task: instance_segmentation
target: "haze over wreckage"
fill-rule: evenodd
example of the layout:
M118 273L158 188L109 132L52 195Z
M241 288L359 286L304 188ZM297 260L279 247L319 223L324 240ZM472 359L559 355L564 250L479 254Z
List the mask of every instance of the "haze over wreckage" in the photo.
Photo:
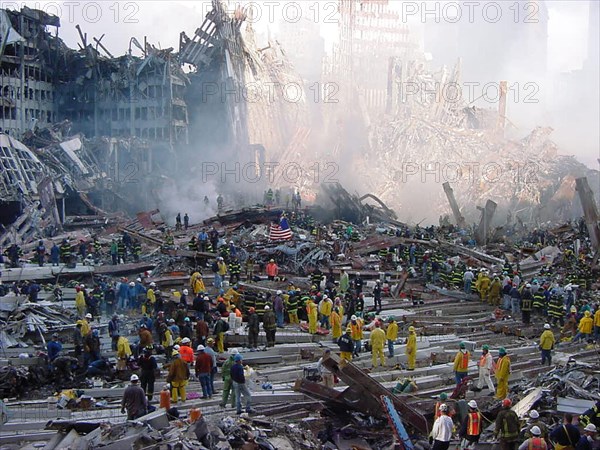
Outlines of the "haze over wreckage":
M594 450L600 423L600 247L598 146L598 2L490 2L397 2L385 0L335 0L319 2L212 2L0 2L0 448L157 449L387 449L424 450L506 448ZM572 24L568 59L555 46L556 30ZM577 70L557 74L567 61Z

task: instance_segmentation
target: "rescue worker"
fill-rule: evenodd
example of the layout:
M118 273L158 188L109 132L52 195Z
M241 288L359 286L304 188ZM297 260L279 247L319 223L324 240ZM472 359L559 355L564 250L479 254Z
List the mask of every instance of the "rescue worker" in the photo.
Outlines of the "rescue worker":
M354 349L354 342L351 335L352 330L350 325L346 327L346 332L338 340L338 344L340 348L340 358L349 362L352 358Z
M191 341L187 336L181 340L181 344L179 350L180 356L186 363L191 364L194 362L194 352L191 346Z
M181 358L178 351L174 350L172 353L173 360L170 365L168 375L166 381L170 384L172 389L171 396L173 403L178 403L178 399L181 398L182 403L186 401L186 386L187 386L190 373L188 364Z
M482 421L483 419L481 414L478 410L478 406L475 400L469 400L468 405L469 410L463 421L459 430L459 437L461 438L460 445L460 450L474 449L479 440L483 427Z
M577 342L582 339L586 342L592 341L592 337L593 325L594 321L589 310L584 312L584 317L581 318L579 322L577 334L573 337L573 342Z
M466 344L461 342L459 346L459 350L456 355L454 360L453 369L455 376L455 380L457 385L461 384L462 379L468 375L468 366L470 358L470 352L466 350Z
M155 379L158 368L156 360L152 353L152 345L144 347L142 356L139 358L138 363L140 367L140 378L141 386L147 396L148 402L152 401L154 390Z
M529 430L532 436L524 441L518 448L518 450L547 450L547 445L545 439L540 435L542 434L541 430L538 426L534 426Z
M60 247L60 254L61 260L63 264L69 264L71 261L71 245L69 244L67 239L64 239Z
M554 445L554 450L574 450L575 445L579 442L581 435L578 427L572 424L573 418L572 414L566 413L563 417L563 423L556 426L550 433L549 437Z
M314 301L312 297L308 301L306 308L309 324L309 334L316 334L317 330L318 308Z
M295 291L290 291L290 293L285 301L285 307L288 313L289 323L292 324L299 324L298 313L298 296Z
M39 267L43 267L46 253L46 249L44 245L42 240L40 240L36 249L36 251L38 262Z
M593 407L587 410L581 415L579 417L579 423L584 426L590 423L594 424L598 428L600 425L600 399Z
M500 302L500 298L502 287L501 281L500 281L499 277L494 277L494 278L490 285L488 295L488 303L493 306L499 306Z
M339 285L340 291L341 294L345 294L349 289L350 285L349 276L345 270L341 269Z
M371 349L372 357L372 362L373 368L377 367L377 359L379 358L382 367L385 367L384 344L385 346L386 337L385 332L381 329L381 325L379 321L376 321L375 325L375 329L371 331L370 338Z
M454 425L452 419L448 414L449 409L447 404L440 404L439 410L441 414L435 421L429 439L432 444L431 450L448 450L450 442Z
M532 437L531 429L536 426L540 429L542 438L547 439L548 435L548 428L546 424L539 419L539 413L535 410L530 410L528 414L529 418L525 429L524 436L528 438Z
M265 313L263 317L263 326L266 335L267 347L275 347L276 333L277 327L275 314L268 305L265 308Z
M228 331L229 327L228 323L224 320L224 316L222 314L217 321L214 327L214 333L216 337L217 351L222 354L225 350L224 347L224 341L225 333Z
M229 281L232 285L239 282L240 281L241 267L240 263L237 257L232 257L232 258L229 263L230 280Z
M593 424L588 424L584 429L584 435L580 439L576 445L575 450L593 450L597 433L597 427Z
M129 341L125 336L119 336L117 342L117 370L124 370L127 368L127 364L132 353Z
M80 285L76 290L75 307L76 305L77 312L79 317L84 317L86 309L86 302L85 297L84 290Z
M500 441L500 450L515 450L518 441L520 429L520 425L518 415L511 409L512 401L508 398L502 399L502 408L496 418L494 436Z
M551 292L548 306L548 310L549 322L554 326L560 324L561 328L564 325L565 307L562 299L556 292L554 293Z
M92 315L88 313L85 316L81 321L81 336L84 337L88 335L91 331L91 327L89 323L89 322L92 318ZM76 322L79 323L79 322L80 321Z
M341 337L342 333L342 319L339 313L339 307L334 307L330 317L332 329L332 337L335 342Z
M549 367L552 361L552 356L551 351L553 350L555 343L555 337L551 329L550 324L546 323L544 326L544 330L540 337L540 341L539 348L541 352L541 364L545 365L547 359Z
M406 345L405 352L407 356L407 369L412 372L415 369L416 363L417 346L416 339L416 331L414 326L409 326L409 332Z
M354 342L354 348L353 355L358 357L361 350L362 341L363 337L363 320L355 315L352 315L350 325L352 331L351 335Z
M125 389L121 405L121 413L123 414L127 413L127 420L135 420L147 414L147 408L148 404L146 396L143 390L138 384L139 380L138 375L134 374L130 378L131 384Z
M388 319L388 325L386 331L386 336L389 356L391 359L394 355L394 344L398 337L398 325L395 321L394 317L391 315ZM416 345L416 338L415 340L415 347ZM409 332L410 334L410 327Z
M477 392L482 390L485 382L489 390L489 394L491 395L495 393L495 388L491 378L491 375L493 367L493 358L489 351L489 345L482 345L482 354L478 363L479 369L479 374L477 386L472 390Z
M520 308L521 306L522 322L525 324L530 324L531 320L531 313L533 305L533 295L531 291L531 284L527 283L525 287L521 293L521 303Z
M505 348L501 347L499 350L499 357L496 363L496 368L495 375L497 382L497 388L495 398L501 400L506 398L508 394L508 379L510 374L511 366L511 362L509 357L506 352Z
M279 270L278 266L277 265L274 260L275 259L270 259L269 263L267 264L265 269L267 276L270 281L274 281L276 276L278 276Z
M321 315L321 327L325 329L330 329L330 319L331 313L333 309L333 303L331 299L325 294L323 298L319 305L319 311Z
M434 406L434 421L439 417L441 416L440 406L446 402L448 398L447 393L443 392L439 395L439 399L436 402ZM448 415L452 417L454 415L453 411L452 411L449 406Z
M258 343L258 339L260 323L260 318L256 313L254 307L250 307L248 313L248 346L250 349L250 351L256 351Z
M212 385L210 381L212 370L213 361L212 356L205 352L205 347L202 345L198 345L197 350L198 354L196 358L195 367L195 373L201 384L202 392L203 392L202 399L212 399L213 392L212 389Z
M235 355L239 354L238 350L234 348L229 350L229 357L225 361L222 366L222 370L223 388L222 397L221 401L219 405L224 408L230 398L232 408L236 407L235 406L235 394L233 390L233 385L231 377L231 367L233 366L234 362Z

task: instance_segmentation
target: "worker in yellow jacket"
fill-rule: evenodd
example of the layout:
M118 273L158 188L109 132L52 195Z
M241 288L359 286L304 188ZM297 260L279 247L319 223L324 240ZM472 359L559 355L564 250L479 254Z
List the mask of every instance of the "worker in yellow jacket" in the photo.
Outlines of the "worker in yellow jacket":
M119 336L117 343L117 370L125 370L127 366L127 362L132 353L130 346L129 340L124 336Z
M154 309L154 305L156 302L156 295L155 293L156 283L152 282L146 292L146 302L142 303L142 315L146 314L151 315Z
M88 312L83 319L79 321L76 322L79 323L81 322L81 328L80 333L81 331L81 336L84 337L88 335L91 331L91 327L88 321L92 319L92 315Z
M410 326L408 330L409 332L407 340L406 347L405 351L408 359L408 370L414 370L416 365L416 357L417 349L416 336L416 332L414 326Z
M335 307L332 312L330 318L332 329L332 336L335 341L342 335L342 320L337 307Z
M319 312L321 315L321 327L326 329L330 329L330 318L333 308L333 302L326 294L323 299L319 305Z
M550 324L546 323L544 326L544 330L540 337L540 342L539 347L541 354L542 365L544 365L546 360L548 360L548 365L552 365L551 364L552 357L551 352L555 344L555 337L551 329Z
M455 374L455 380L457 385L461 384L462 379L468 375L468 366L470 358L470 351L466 350L466 346L464 342L461 342L459 346L459 351L456 355L454 361L453 370Z
M594 332L596 340L596 341L600 341L600 308L598 308L595 313L594 316Z
M204 282L202 276L200 272L196 271L191 275L190 280L190 286L195 296L199 293L201 292L205 292L206 290Z
M381 328L381 323L378 321L375 322L375 328L371 331L370 340L372 356L372 360L373 368L377 367L377 359L379 358L382 367L385 367L384 347L386 339L386 334Z
M386 336L388 347L389 356L391 359L394 355L394 344L397 339L398 335L398 325L395 321L394 317L390 316L388 319L388 324L386 332Z
M84 290L80 288L77 292L76 295L75 300L75 304L77 311L79 317L83 318L85 314L86 308L86 303L85 299Z
M351 315L351 321L349 325L351 329L351 336L354 343L354 349L353 356L358 357L361 350L362 341L363 337L363 325L364 323L362 319L357 317L356 315Z
M499 357L496 363L496 368L495 375L497 382L497 386L495 398L501 400L507 398L508 392L508 379L510 374L511 362L509 357L506 352L505 348L499 348Z
M311 298L308 302L306 306L309 323L309 334L316 334L317 330L318 308L313 299Z
M586 342L592 339L592 333L594 325L594 320L591 316L591 311L585 311L584 316L580 320L578 327L578 331L573 339L573 343L583 339L585 343Z

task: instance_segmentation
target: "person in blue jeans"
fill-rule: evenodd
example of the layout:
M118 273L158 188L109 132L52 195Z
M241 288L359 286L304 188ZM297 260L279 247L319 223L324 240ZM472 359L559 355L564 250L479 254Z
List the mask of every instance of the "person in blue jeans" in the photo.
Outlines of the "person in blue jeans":
M245 402L245 409L247 413L253 413L254 411L251 407L251 394L246 384L244 373L244 368L242 363L243 357L238 353L234 358L234 363L231 369L231 377L235 394L237 414L242 414L242 403L241 398L243 395Z
M203 394L202 399L211 399L213 394L212 388L210 380L213 362L212 356L205 352L205 348L202 344L197 347L198 353L195 364L195 373L201 384Z

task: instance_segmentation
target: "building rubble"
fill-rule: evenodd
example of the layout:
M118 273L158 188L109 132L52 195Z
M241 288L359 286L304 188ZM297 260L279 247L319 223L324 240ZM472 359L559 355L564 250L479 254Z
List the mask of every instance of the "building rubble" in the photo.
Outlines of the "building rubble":
M79 27L79 50L70 49L58 37L59 18L37 10L0 11L0 23L5 33L0 49L2 132L0 136L0 449L93 449L432 449L428 440L443 393L458 425L466 418L467 402L475 399L485 421L478 448L497 446L493 425L503 399L478 388L478 358L485 344L496 361L504 349L512 362L506 395L525 429L532 409L551 428L568 412L582 425L593 419L589 410L600 403L600 362L597 335L579 336L580 324L590 315L600 321L600 224L597 204L600 175L559 150L551 138L552 128L539 126L523 139L507 138L507 109L485 110L440 95L461 81L461 64L432 73L419 59L406 27L389 30L388 58L375 58L369 33L358 48L353 47L352 21L376 23L391 16L370 11L388 4L340 0L342 27L336 70L343 73L341 95L357 100L347 122L331 114L323 121L334 130L324 146L309 112L307 85L277 40L260 49L246 9L216 0L192 36L181 32L178 51L131 39L129 53L115 57L99 38L91 38ZM209 346L215 354L214 395L206 395L206 381L191 370L184 402L169 401L178 386L166 386L176 345L182 345L185 332L196 346ZM281 177L267 183L270 162L307 168L342 151L356 135L347 132L352 126L366 132L351 148L362 147L350 160L353 183L320 182L306 169L293 184ZM146 414L129 421L121 402L133 376L142 375L140 355L150 347L156 361L154 390ZM342 354L321 303L326 295L341 302L342 334L358 315L362 349L350 358ZM253 405L245 414L220 397L226 388L222 367L240 353ZM205 163L198 155L252 166L259 183L215 183L205 179ZM254 309L263 319L281 295L285 309L272 344L264 320L253 347L248 318ZM371 337L392 318L398 325L398 337L389 339L384 366L375 364ZM517 293L499 291L500 282L543 293L528 320ZM556 339L549 366L540 361L540 336L547 323ZM457 384L454 363L460 343L470 352L467 381ZM270 95L249 99L221 92L242 92L247 86L275 86ZM361 51L373 64L367 73L354 73ZM110 332L113 316L127 345L119 345ZM299 99L290 102L285 86L302 86ZM410 83L421 86L427 96L403 90ZM424 226L426 215L439 216L439 224ZM142 345L143 328L152 328L150 342ZM52 359L50 342L61 342L61 350ZM413 356L408 338L412 328L417 335ZM222 335L215 329L221 317L228 329ZM559 315L550 314L552 300L559 301ZM159 311L166 313L171 343ZM318 307L318 326L308 313ZM388 81L383 91L370 83ZM375 112L384 98L385 114Z

